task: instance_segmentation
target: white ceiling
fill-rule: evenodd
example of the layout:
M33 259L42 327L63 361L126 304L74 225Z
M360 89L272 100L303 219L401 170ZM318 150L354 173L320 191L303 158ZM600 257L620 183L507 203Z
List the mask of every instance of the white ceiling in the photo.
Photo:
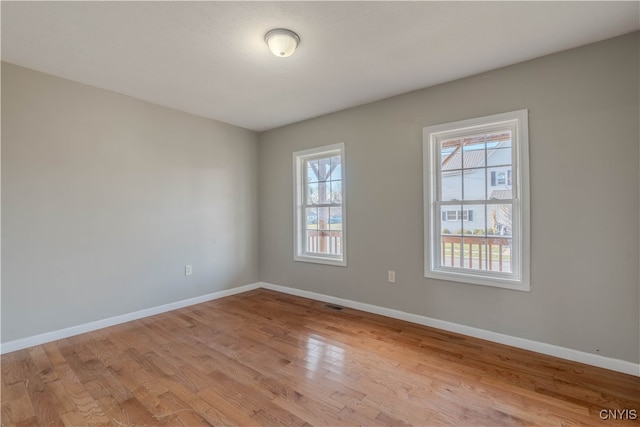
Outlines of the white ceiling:
M264 130L482 72L638 30L640 26L640 2L416 2L1 2L1 60L253 130ZM290 28L301 36L301 46L291 58L278 58L270 54L263 39L265 32L276 27Z

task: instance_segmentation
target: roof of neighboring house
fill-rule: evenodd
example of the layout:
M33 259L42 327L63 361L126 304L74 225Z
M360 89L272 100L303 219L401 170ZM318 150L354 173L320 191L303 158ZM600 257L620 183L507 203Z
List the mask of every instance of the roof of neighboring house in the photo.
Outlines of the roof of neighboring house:
M443 143L443 147L456 148L447 157L442 160L442 172L449 171L459 170L463 168L463 156L464 158L464 168L467 169L480 167L484 165L485 161L485 156L484 143L497 143L494 148L500 147L504 141L511 141L511 135L508 131L503 133L490 135L486 140L485 135L474 137L447 141ZM490 150L488 156L490 156L496 151ZM474 145L479 148L472 149Z
M511 188L506 190L496 190L492 191L490 198L491 199L511 199L512 197L512 192Z
M468 150L464 152L464 169L479 167L484 164L485 156L485 150ZM442 171L457 170L462 169L463 166L462 161L462 150L457 150L443 162Z

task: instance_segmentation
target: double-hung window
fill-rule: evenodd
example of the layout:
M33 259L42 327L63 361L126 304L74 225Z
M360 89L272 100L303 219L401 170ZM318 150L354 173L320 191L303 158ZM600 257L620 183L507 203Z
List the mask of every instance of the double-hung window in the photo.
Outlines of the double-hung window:
M424 169L425 257L425 277L522 290L529 290L529 195L528 164L528 114L527 109L485 117L426 127L423 131Z
M346 266L346 250L344 156L344 144L337 144L293 153L294 169L294 239L294 260L342 266Z

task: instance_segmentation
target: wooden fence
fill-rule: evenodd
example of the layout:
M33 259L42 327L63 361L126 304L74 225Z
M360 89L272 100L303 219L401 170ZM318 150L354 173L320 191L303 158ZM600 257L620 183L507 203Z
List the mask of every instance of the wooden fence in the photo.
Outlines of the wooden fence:
M307 230L307 252L334 255L342 255L342 231L338 230Z
M450 235L441 235L442 249L442 262L443 266L459 267L484 270L497 271L511 271L511 247L512 239L509 237L499 236L487 236L489 237Z

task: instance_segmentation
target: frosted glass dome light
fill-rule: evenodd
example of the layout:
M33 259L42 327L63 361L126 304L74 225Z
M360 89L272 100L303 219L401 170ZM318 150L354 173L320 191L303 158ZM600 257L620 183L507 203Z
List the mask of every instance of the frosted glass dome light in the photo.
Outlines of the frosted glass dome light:
M275 56L282 57L288 57L292 55L300 42L300 39L298 35L292 31L285 29L273 29L266 33L265 40L268 45L270 50Z

